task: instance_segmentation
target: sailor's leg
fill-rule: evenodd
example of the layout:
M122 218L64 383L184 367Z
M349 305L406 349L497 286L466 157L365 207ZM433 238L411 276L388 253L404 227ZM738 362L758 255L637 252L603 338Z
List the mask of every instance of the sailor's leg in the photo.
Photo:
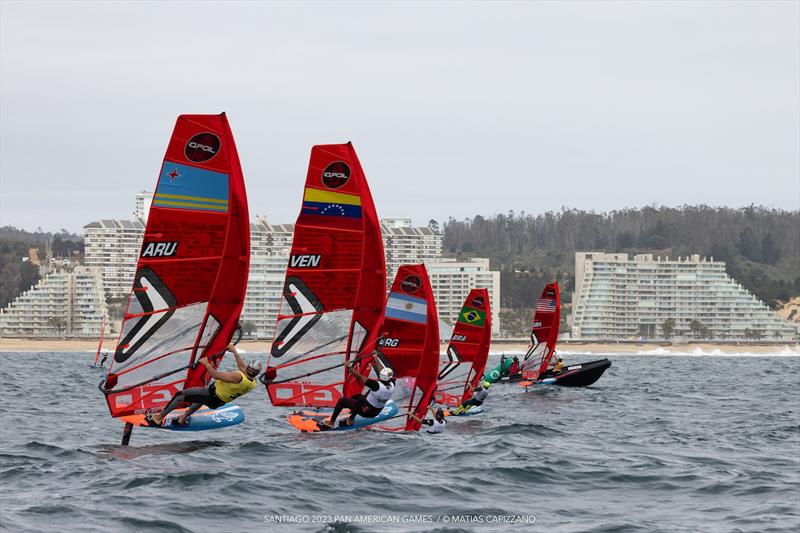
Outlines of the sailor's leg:
M184 402L203 402L210 398L210 394L207 387L196 387L183 390L176 394L160 413L157 422L163 421L166 416Z
M358 397L354 398L342 398L338 401L336 405L329 421L329 424L333 427L337 418L343 409L347 408L351 410L351 413L355 412L359 402Z
M178 407L184 400L184 391L181 391L176 394L173 397L170 401L162 410L157 416L158 417L153 419L160 424L164 419L170 412Z
M196 402L186 409L178 418L178 424L185 424L189 417L200 408L204 405L202 404L204 403Z

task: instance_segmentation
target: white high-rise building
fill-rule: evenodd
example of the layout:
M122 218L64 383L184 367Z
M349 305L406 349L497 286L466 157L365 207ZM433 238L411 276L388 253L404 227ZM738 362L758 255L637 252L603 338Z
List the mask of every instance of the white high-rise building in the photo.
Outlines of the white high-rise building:
M781 319L762 302L726 274L724 262L709 260L696 255L675 260L654 258L652 254L635 255L632 260L627 254L613 254L598 252L578 252L575 257L576 288L573 298L572 336L583 339L604 338L622 339L642 337L648 338L663 337L663 325L669 318L674 321L674 336L684 336L734 340L755 338L791 340L797 333L793 326ZM702 332L698 332L698 323L704 328ZM694 320L695 331L690 330Z
M141 222L146 223L153 197L153 192L147 191L142 191L136 194L134 214L134 219L140 220Z
M104 220L89 223L84 228L85 262L87 266L98 268L102 274L103 287L108 298L127 298L131 289L144 233L144 224L138 220Z
M271 225L265 220L259 220L251 226L251 254L249 275L245 300L240 322L245 327L247 336L269 339L273 336L278 314L294 229L293 225Z
M7 337L78 337L99 338L103 322L108 313L103 292L100 272L96 269L82 266L71 265L60 268L44 277L31 289L22 293L4 309L0 310L0 335Z
M397 217L381 219L381 228L386 259L387 283L390 287L399 266L405 264L433 263L442 257L442 235L435 233L428 227L412 227L410 218Z
M469 291L474 288L484 288L488 289L491 304L492 324L492 333L496 335L500 332L499 306L500 302L500 271L490 271L490 262L488 258L475 258L465 261L447 258L443 258L438 261L426 264L436 302L439 318L450 324L455 324Z

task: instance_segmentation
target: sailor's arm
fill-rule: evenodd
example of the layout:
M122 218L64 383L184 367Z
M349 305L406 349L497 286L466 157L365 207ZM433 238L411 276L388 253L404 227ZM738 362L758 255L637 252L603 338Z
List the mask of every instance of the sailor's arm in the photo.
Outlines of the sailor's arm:
M352 364L348 366L349 371L356 379L361 385L365 385L367 378L359 373L355 368L353 364Z
M219 381L231 383L239 383L242 379L242 374L239 372L232 372L220 371L213 367L213 365L209 362L207 358L204 358L199 361L206 369L211 377Z
M234 344L230 343L226 349L231 352L234 356L236 363L237 367L241 372L246 373L246 364L239 354Z

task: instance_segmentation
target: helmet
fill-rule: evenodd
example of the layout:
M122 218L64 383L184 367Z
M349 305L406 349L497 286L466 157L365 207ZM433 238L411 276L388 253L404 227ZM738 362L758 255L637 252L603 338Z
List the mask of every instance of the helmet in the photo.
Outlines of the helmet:
M382 381L387 381L391 380L394 376L393 370L390 368L386 367L382 369L381 369L379 373L379 379Z
M485 381L482 383L482 387L485 389L489 389L491 387L491 383L489 381Z
M246 369L246 373L251 376L255 376L259 374L262 368L262 363L256 360L252 360L248 362Z

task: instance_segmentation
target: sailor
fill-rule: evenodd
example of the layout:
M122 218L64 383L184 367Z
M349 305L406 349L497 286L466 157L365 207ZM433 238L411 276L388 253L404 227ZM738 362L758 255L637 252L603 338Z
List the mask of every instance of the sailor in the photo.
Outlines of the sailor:
M520 373L521 370L519 358L516 356L514 356L511 364L509 368L509 376L514 376Z
M542 375L541 378L545 378L550 377L556 374L560 373L563 367L563 357L559 354L557 354L556 357L552 357L549 362L548 367Z
M101 361L100 367L103 368L106 361L109 355L109 352L104 352L103 355L103 357Z
M455 414L460 414L472 407L476 407L482 405L488 395L488 390L491 386L489 381L480 382L477 387L473 387L470 383L467 387L472 393L472 397L464 402L455 410Z
M346 398L340 398L336 404L331 417L320 424L329 429L335 428L336 419L344 408L350 409L350 416L341 424L345 426L352 425L357 414L365 418L373 418L378 416L392 396L395 386L393 369L386 367L379 371L379 380L370 379L360 374L351 364L348 369L360 384L365 385L369 390L367 394L361 394Z
M445 416L444 408L437 408L434 412L434 406L429 406L428 409L434 414L434 418L429 418L421 419L413 414L409 414L410 417L424 425L430 426L431 427L425 431L432 434L442 433L446 428L447 422Z
M256 386L256 379L262 368L261 362L253 361L246 363L241 357L232 342L227 348L234 356L238 371L221 371L213 367L206 357L199 361L206 369L211 377L216 380L207 387L199 387L186 389L177 393L160 413L145 417L145 424L149 426L160 427L168 413L177 408L181 403L188 402L193 403L172 424L177 425L184 425L188 423L189 416L204 405L214 410L253 390Z
M504 377L508 377L509 374L507 369L506 368L507 357L504 353L502 354L501 355L500 364L500 368L501 378Z

